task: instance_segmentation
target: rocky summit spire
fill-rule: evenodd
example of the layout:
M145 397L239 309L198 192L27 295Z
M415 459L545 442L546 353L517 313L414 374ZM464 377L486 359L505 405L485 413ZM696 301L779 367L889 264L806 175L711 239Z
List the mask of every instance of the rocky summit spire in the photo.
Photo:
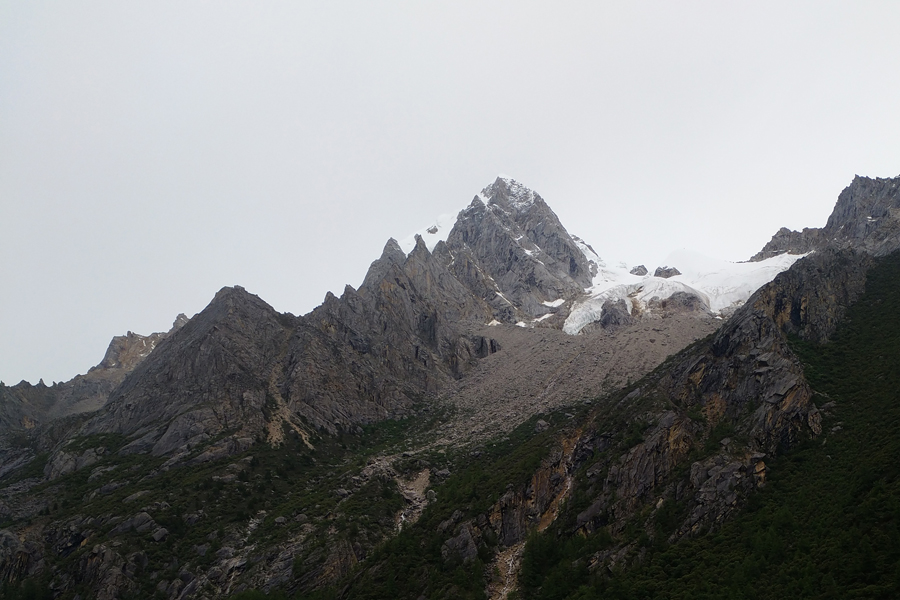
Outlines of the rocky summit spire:
M584 253L540 195L511 178L498 177L491 185L487 186L459 216L446 242L452 255L466 257L461 266L471 262L478 266L477 273L456 271L458 275L474 292L484 294L484 299L493 306L499 320L529 320L550 313L545 303L571 298L591 284L591 267Z
M392 265L402 265L406 259L406 255L403 251L398 243L394 238L390 238L386 243L380 258L372 262L361 286L360 291L369 289L383 279L385 275Z
M540 196L526 186L511 178L499 175L494 182L482 190L481 196L493 203L504 208L522 212L528 210L537 202L544 203Z

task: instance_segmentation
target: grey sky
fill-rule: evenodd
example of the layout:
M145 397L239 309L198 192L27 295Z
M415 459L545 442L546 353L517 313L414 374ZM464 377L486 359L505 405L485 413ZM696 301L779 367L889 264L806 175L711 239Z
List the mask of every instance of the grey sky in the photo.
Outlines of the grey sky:
M346 283L357 286L389 236L401 238L441 213L457 211L502 171L540 192L570 231L585 238L602 256L652 266L680 246L736 261L748 258L780 227L821 226L852 175L895 176L900 172L900 3L894 2L446 2L0 2L0 380L66 380L99 362L112 335L167 330L176 314L199 312L222 285L241 284L282 311L305 313Z

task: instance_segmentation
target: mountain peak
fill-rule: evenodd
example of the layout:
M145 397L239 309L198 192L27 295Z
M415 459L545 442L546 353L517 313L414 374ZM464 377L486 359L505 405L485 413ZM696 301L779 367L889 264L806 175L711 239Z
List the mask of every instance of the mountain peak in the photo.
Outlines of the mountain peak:
M870 178L856 175L848 187L842 191L824 228L806 228L800 232L781 228L751 261L759 261L782 253L801 254L831 246L838 247L850 246L878 256L889 254L900 247L900 176L893 178Z
M223 286L215 295L213 301L220 300L226 300L233 297L239 296L243 294L247 294L246 289L239 285L232 286Z
M489 203L511 208L518 212L522 212L528 209L535 204L536 200L541 200L540 196L532 190L514 179L502 175L497 177L493 183L482 190L481 196L487 199Z
M405 260L406 255L403 251L398 242L392 236L385 244L381 257L382 260L389 260L393 262L402 264Z

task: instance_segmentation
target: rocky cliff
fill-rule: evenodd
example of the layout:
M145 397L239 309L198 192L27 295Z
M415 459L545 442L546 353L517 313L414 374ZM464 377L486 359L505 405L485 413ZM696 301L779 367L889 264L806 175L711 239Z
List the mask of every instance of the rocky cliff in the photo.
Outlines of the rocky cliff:
M284 426L291 430L349 431L360 425L405 414L416 401L436 393L471 368L474 361L500 349L479 331L489 321L512 323L555 312L556 301L578 295L590 282L592 265L541 196L512 180L499 178L461 212L447 240L430 251L420 237L408 256L390 239L380 258L373 262L358 291L348 285L339 298L329 293L321 306L306 316L280 315L261 300L238 287L223 289L205 310L164 343L112 393L107 407L84 427L82 434L121 433L133 440L124 451L167 454L230 430L234 435L280 439Z
M826 344L851 305L865 292L867 274L878 256L895 251L900 245L895 219L898 180L857 178L841 195L826 228L793 235L795 246L777 246L791 235L777 236L758 257L777 250L814 251L757 291L715 334L676 356L626 394L611 397L611 404L599 407L574 448L592 448L593 459L581 462L574 450L569 459L572 476L586 463L585 475L573 483L591 498L590 506L578 513L575 524L558 532L567 536L579 531L590 534L604 527L624 541L592 556L591 569L620 565L639 548L624 534L626 525L637 517L651 537L660 533L654 525L671 506L678 506L679 520L668 535L669 542L714 528L733 515L766 480L766 460L791 448L801 440L822 434L823 407L816 406L801 363L792 350L788 336ZM641 440L622 453L610 452L610 441L631 431Z
M56 595L68 599L81 592L104 598L154 594L171 599L224 597L249 586L303 593L329 589L338 597L366 597L360 587L373 586L394 597L458 597L471 582L493 598L515 589L518 562L533 531L590 548L589 559L571 568L614 569L636 562L647 544L699 535L734 515L766 480L772 457L821 432L824 407L816 405L790 338L826 343L866 285L866 273L878 256L898 248L896 180L858 178L842 193L825 229L779 234L758 256L781 251L814 251L758 290L725 321L717 319L689 294L646 298L654 318L643 319L624 302L607 298L599 323L577 338L559 331L567 303L585 290L598 267L583 243L568 234L539 195L503 177L489 186L461 214L446 240L429 248L420 237L408 254L390 239L357 290L350 286L305 316L282 314L239 286L223 288L203 311L167 335L116 337L102 362L63 398L57 387L17 385L17 403L0 403L4 419L21 427L27 414L69 414L103 401L100 411L36 426L24 449L0 469L0 517L0 577L7 581L46 576ZM546 316L547 329L516 327ZM397 590L421 579L420 589Z
M200 442L227 430L250 438L261 435L277 443L285 428L299 432L353 430L362 424L404 415L415 402L466 371L474 360L490 352L490 343L468 333L471 322L481 324L491 315L487 306L463 287L449 271L439 250L431 254L421 240L407 258L391 239L381 258L374 262L358 292L348 285L340 298L330 294L319 308L301 318L279 313L257 297L238 287L221 289L209 306L157 349L113 392L107 407L84 428L83 434L119 432L135 439L126 451L165 454Z
M900 178L872 178L856 176L850 185L841 192L834 209L824 228L806 228L798 232L782 227L751 261L758 261L783 253L802 254L827 247L850 248L875 256L884 256L900 248Z
M493 184L485 188L460 215L446 242L450 269L465 286L492 307L494 319L508 323L533 319L551 312L545 303L573 297L591 285L592 267L578 245L543 199L536 193L511 179L498 178Z
M151 353L159 343L187 322L187 316L180 314L168 332L154 333L146 336L130 332L123 336L115 336L110 343L102 361L83 375L78 375L69 381L47 386L41 380L36 386L23 381L14 386L0 386L0 430L30 429L39 424L71 415L96 411L104 405L113 389L121 383L127 375Z

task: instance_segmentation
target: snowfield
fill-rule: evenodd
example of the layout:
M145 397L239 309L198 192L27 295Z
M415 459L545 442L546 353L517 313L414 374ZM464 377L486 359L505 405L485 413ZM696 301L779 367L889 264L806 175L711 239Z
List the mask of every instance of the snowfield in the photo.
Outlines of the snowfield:
M602 266L594 278L592 287L586 290L587 297L576 302L562 328L566 333L577 334L588 324L600 319L605 300L624 300L631 314L644 309L647 303L654 298L661 300L668 298L677 292L685 292L699 297L712 313L720 315L741 305L758 289L805 255L784 254L759 262L732 262L715 259L686 250L680 250L670 255L663 264L677 268L682 274L666 279L650 275L642 276L631 275L626 268L613 268Z

